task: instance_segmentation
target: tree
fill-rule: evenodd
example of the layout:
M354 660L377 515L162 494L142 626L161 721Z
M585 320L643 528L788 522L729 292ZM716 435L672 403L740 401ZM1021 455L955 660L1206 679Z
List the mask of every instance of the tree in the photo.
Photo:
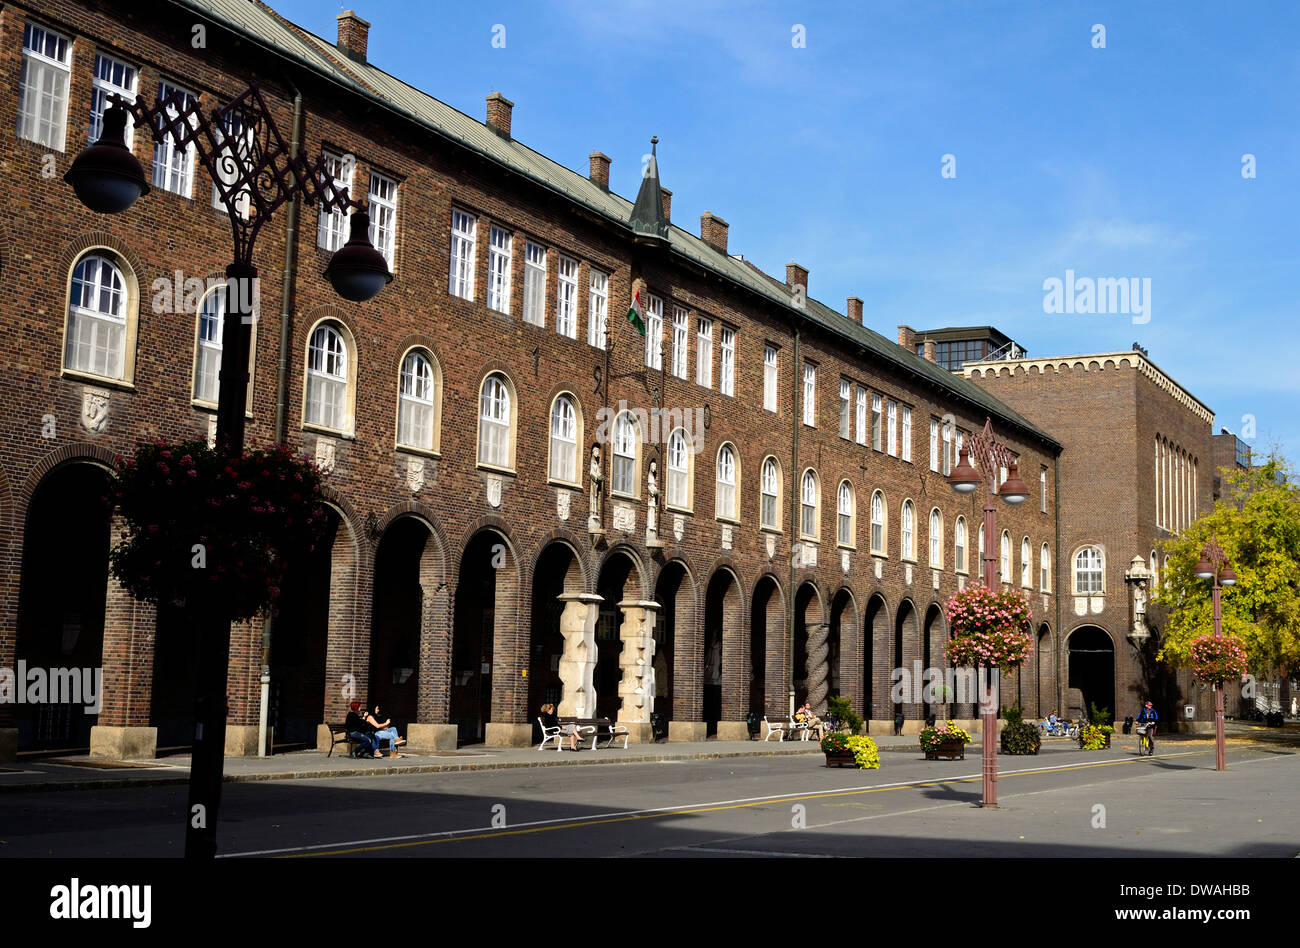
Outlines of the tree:
M1223 634L1239 638L1245 647L1250 668L1260 671L1280 670L1283 678L1300 666L1300 495L1287 463L1275 454L1263 465L1245 470L1223 470L1223 496L1212 511L1183 531L1182 535L1160 544L1169 559L1160 576L1159 600L1170 612L1159 658L1177 665L1190 664L1193 640L1213 632L1211 584L1196 578L1194 570L1206 542L1216 536L1238 578L1235 586L1223 588L1221 598Z

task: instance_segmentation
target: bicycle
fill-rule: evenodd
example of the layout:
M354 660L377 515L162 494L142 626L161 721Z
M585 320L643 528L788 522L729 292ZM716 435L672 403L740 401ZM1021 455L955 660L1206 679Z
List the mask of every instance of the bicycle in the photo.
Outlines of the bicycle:
M1149 725L1137 725L1138 743L1138 756L1143 756L1144 752L1146 756L1153 756L1154 752L1154 736L1151 732Z

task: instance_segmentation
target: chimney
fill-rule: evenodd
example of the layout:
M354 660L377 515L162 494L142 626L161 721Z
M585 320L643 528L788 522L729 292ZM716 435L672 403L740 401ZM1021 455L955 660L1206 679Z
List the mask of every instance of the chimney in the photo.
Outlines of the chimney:
M859 298L850 296L847 300L847 317L851 320L860 325L863 323L863 301Z
M486 125L498 134L507 139L511 139L511 122L513 103L497 91L487 97Z
M366 63L368 35L370 23L356 15L354 11L348 10L337 16L337 47L350 58Z
M798 286L802 286L805 296L807 295L807 288L809 271L804 267L794 262L791 262L786 265L786 284L791 287Z
M915 353L915 330L908 326L904 325L898 325L898 344L909 351Z
M672 193L670 190L661 187L660 190L663 216L666 221L671 221L671 213L670 215Z
M924 359L933 363L937 363L937 347L935 342L927 338L923 342L923 355Z
M597 151L589 154L589 179L605 191L609 191L609 173L611 158Z
M715 216L709 212L705 212L700 218L700 236L706 243L725 254L728 252L728 242L729 224L724 220Z

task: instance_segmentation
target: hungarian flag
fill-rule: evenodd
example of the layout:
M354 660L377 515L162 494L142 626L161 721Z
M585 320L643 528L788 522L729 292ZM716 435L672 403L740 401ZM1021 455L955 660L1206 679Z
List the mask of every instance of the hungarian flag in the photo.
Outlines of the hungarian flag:
M634 325L640 335L644 337L646 333L644 321L644 310L639 289L637 290L633 298L629 309L626 315L627 319Z

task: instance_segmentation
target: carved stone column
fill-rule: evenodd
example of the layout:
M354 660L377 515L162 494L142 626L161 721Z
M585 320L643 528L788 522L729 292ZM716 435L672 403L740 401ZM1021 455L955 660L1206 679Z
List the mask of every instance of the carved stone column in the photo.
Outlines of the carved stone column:
M560 618L560 630L564 640L564 648L559 662L558 673L564 689L556 714L565 717L594 717L597 704L594 683L594 672L597 661L595 634L602 597L593 594L576 593L559 595L559 599L566 604Z
M807 641L807 700L813 712L820 717L825 717L828 692L828 657L829 653L828 642L829 625L824 622L808 626Z
M650 717L654 702L655 686L653 665L655 646L653 635L655 617L661 605L653 601L626 600L618 604L622 613L620 666L622 674L618 690L621 700L618 722L627 726L633 742L649 743L653 741Z

